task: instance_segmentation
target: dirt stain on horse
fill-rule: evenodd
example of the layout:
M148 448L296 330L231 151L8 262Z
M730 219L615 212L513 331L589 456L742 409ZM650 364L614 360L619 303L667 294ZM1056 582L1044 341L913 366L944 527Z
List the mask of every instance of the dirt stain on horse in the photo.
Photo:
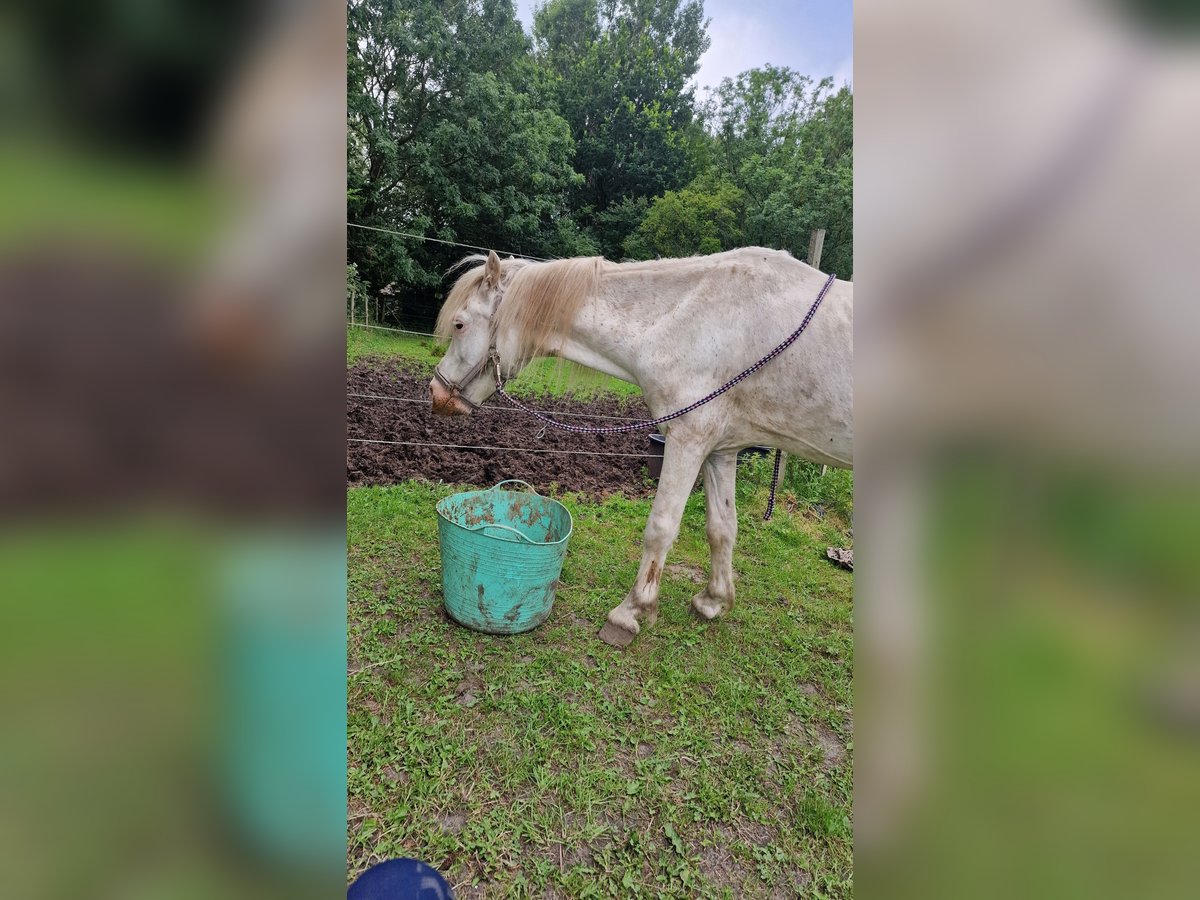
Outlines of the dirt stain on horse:
M647 573L647 585L657 586L660 575L656 559L652 560Z

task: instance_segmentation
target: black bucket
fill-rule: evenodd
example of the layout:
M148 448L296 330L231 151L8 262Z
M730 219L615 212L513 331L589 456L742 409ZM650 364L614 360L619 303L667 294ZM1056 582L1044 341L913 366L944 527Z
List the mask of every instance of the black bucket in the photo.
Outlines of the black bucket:
M651 433L648 435L649 441L649 450L651 455L647 462L648 472L649 476L656 480L660 477L663 461L663 456L665 445L665 436L657 433Z
M773 448L762 446L751 446L739 451L738 456L739 462L752 458L767 456L773 452Z
M657 433L648 434L649 442L649 451L651 455L647 462L648 473L650 477L657 480L661 474L666 437ZM739 451L738 458L739 462L749 458L766 456L772 453L772 448L761 446L752 446Z

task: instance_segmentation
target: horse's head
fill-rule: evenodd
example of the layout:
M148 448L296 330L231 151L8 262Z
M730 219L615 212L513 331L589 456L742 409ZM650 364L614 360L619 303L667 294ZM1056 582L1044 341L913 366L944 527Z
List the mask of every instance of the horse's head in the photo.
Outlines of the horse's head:
M433 410L438 415L468 415L495 392L495 369L492 360L493 351L504 352L507 335L499 334L496 325L496 315L507 279L520 264L517 260L507 260L503 266L494 251L490 251L483 266L477 266L460 276L442 308L436 328L438 335L450 341L447 351L435 370L435 378L430 382ZM505 375L513 374L507 365Z

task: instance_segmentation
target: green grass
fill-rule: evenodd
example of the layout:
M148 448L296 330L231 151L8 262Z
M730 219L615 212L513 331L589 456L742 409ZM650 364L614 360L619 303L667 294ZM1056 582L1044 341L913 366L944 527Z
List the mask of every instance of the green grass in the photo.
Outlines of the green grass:
M361 327L347 326L347 364L351 365L366 359L411 361L427 367L431 371L442 354L442 350L433 339Z
M708 572L702 493L692 495L662 583L660 620L623 653L598 642L596 634L608 610L622 599L636 572L649 501L614 496L599 504L564 495L576 523L553 612L543 625L529 634L501 637L469 632L443 617L434 503L456 488L417 482L348 492L349 653L349 779L351 876L380 858L413 855L445 872L459 896L691 897L847 896L851 895L852 576L823 559L826 545L847 543L836 516L815 517L802 506L780 505L772 522L762 523L766 480L756 472L739 479L739 541L734 560L739 600L730 614L711 624L694 618L688 604Z
M58 142L30 139L0 143L0 195L5 199L0 209L0 246L10 249L50 240L82 246L120 247L140 250L166 262L191 263L211 249L214 228L221 224L221 202L194 172L144 161L136 162L98 153L82 154Z
M625 398L640 396L639 387L624 381L579 369L564 371L559 361L544 359L535 361L506 387L512 393L525 397L570 395L582 399L602 394ZM362 360L400 360L409 365L415 364L430 374L445 350L435 339L358 327L347 327L347 363L351 365Z

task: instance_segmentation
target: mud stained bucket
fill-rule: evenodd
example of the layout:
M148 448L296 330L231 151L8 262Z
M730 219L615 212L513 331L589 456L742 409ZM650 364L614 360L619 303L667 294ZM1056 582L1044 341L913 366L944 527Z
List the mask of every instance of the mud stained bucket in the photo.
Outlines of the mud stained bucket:
M505 481L488 490L459 493L443 499L437 505L444 602L447 612L459 623L474 630L496 634L511 634L527 631L541 624L550 613L573 525L568 509L556 501L538 494L525 482ZM529 488L529 492L503 489L504 485L516 483Z

